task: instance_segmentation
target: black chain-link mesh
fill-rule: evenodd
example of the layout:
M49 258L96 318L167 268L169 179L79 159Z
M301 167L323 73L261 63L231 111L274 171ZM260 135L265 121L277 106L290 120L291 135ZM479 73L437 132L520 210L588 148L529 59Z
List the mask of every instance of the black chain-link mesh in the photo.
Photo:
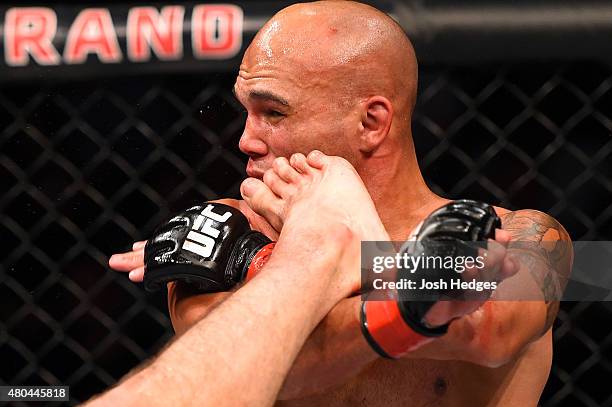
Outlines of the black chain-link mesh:
M238 196L238 186L244 175L245 159L236 148L245 117L232 95L233 74L119 78L82 82L8 85L0 89L0 149L2 268L0 272L0 384L69 384L74 403L106 388L164 344L172 335L163 296L149 295L123 275L108 270L107 261L109 254L128 249L133 241L146 238L158 222L174 211L203 200ZM476 198L511 208L531 207L551 213L567 227L573 239L612 239L612 68L594 63L578 63L568 65L488 66L484 68L422 68L419 104L414 119L414 135L424 174L435 191L451 198ZM612 406L612 390L603 384L612 378L612 333L602 321L612 321L612 306L608 303L564 303L556 324L554 368L541 403L547 406Z

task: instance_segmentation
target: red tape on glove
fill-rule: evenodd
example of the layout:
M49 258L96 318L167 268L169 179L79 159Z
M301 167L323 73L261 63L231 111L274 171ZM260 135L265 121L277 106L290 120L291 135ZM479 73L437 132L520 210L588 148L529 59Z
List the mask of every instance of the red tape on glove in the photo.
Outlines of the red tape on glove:
M436 339L435 337L429 337L418 334L409 327L403 319L396 301L367 301L365 305L365 310L367 330L372 338L383 351L392 358L398 358Z
M263 267L267 262L269 258L273 251L276 242L271 242L263 247L256 253L251 262L247 271L246 280L247 282L251 280Z

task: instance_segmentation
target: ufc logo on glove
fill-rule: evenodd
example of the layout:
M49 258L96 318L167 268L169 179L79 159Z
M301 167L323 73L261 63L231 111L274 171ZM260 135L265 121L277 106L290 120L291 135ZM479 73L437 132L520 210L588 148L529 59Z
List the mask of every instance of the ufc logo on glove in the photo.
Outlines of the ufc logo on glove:
M147 290L154 291L170 281L179 281L191 285L202 292L214 292L227 291L239 283L247 281L256 275L271 254L274 243L264 235L259 232L251 230L248 220L238 209L219 203L210 202L183 211L162 224L154 233L145 246L145 268L144 283Z
M182 249L186 250L204 257L209 257L212 253L216 242L214 239L219 238L220 230L214 227L214 222L224 223L233 215L229 212L226 212L222 215L213 212L213 205L207 205L194 222L192 226L192 230L188 233L187 240L182 244Z

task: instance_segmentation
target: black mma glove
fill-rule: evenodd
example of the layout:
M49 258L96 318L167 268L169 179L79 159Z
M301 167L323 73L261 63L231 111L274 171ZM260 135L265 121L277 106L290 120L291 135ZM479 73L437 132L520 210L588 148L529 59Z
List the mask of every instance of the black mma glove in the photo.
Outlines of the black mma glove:
M495 228L501 228L501 221L491 205L469 200L459 200L448 204L435 211L426 218L417 232L415 241L406 242L400 251L400 255L406 252L411 256L451 256L476 255L478 249L473 245L464 245L460 242L483 242L485 249L487 239L495 237ZM424 322L425 315L437 301L363 301L361 315L362 331L367 341L377 353L388 358L397 358L447 332L449 324L436 327L429 327ZM448 270L428 269L419 275L431 281L450 280L453 276ZM397 276L398 281L402 278L410 277L408 271L400 269ZM433 297L439 298L451 290L435 291Z
M253 277L265 263L271 253L274 243L260 232L251 230L248 220L240 211L230 206L218 203L207 203L202 206L195 206L179 214L160 226L146 244L144 252L145 271L144 276L144 287L149 291L156 291L166 282L178 280L188 283L203 292L215 292L228 291L237 284Z

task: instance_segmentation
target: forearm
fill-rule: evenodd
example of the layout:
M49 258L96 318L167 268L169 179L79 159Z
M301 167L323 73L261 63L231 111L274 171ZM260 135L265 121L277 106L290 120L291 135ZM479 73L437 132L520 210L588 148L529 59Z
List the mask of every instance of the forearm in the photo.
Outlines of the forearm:
M118 400L120 405L157 405L205 403L216 405L231 405L242 404L265 405L273 402L285 376L304 341L319 320L331 307L332 299L322 295L326 282L291 276L271 265L270 269L233 295L181 336L149 366L128 378L124 383L93 402L105 405ZM242 386L239 392L235 391L237 378L242 381L248 378L249 386ZM274 301L270 301L270 293L274 293ZM320 267L312 264L307 267Z
M552 327L563 291L564 283L569 277L573 257L571 240L562 225L549 216L541 212L529 210L522 210L502 215L503 229L510 233L512 238L508 251L509 255L521 266L517 274L500 285L493 298L477 311L460 319L452 324L448 334L439 340L425 346L409 356L441 359L457 359L492 367L502 365L518 355L529 345L544 335Z
M465 361L491 367L503 365L540 337L547 329L547 305L543 299L539 301L507 301L491 300L472 313L452 322L447 334L405 355L405 358ZM365 340L361 332L359 314L361 303L361 297L353 297L341 301L324 319L310 336L298 356L283 386L279 399L293 399L303 397L321 389L343 383L356 375L378 357ZM541 298L541 292L528 272L523 271L514 281L521 288L523 297L528 296L524 290L532 292L532 298ZM514 289L510 279L500 286L501 298L512 298L510 291Z
M362 298L358 296L341 300L319 324L305 342L287 377L279 394L279 399L292 399L302 397L313 392L345 382L356 374L379 356L371 349L360 333L359 312ZM177 335L183 333L230 297L234 293L197 294L190 291L188 286L170 283L168 289L168 303L173 326Z
M180 335L211 312L223 302L231 296L235 291L214 293L200 293L190 285L179 281L168 282L168 309L173 328L176 334Z
M446 335L405 356L412 358L465 361L488 367L498 367L508 362L519 354L530 344L541 337L548 329L547 305L538 286L523 265L516 275L502 282L489 300L473 312L452 322Z
M279 398L284 400L299 398L319 390L346 382L379 356L371 349L360 333L359 312L362 299L358 296L341 300L319 324L308 338L298 355L283 385ZM198 294L189 289L189 285L168 283L168 305L173 326L177 335L182 334L211 312L224 301L231 297L233 292L209 294Z
M282 400L288 400L304 397L315 392L344 383L357 374L379 357L368 345L360 331L359 313L361 305L361 296L355 296L340 301L319 324L311 334L300 351L284 383L278 398Z
M546 307L543 301L489 301L477 311L452 323L446 335L406 354L404 358L466 361L484 366L495 367L506 363L519 354L531 343L541 337L545 319ZM316 328L303 346L288 375L279 394L279 399L286 400L301 398L318 391L344 383L354 377L379 357L365 341L361 332L358 313L361 303L360 297L354 297L342 301L332 310ZM525 315L533 316L526 320Z
M442 337L406 355L405 357L419 359L452 360L464 361L488 367L498 367L510 361L524 350L529 344L542 337L546 310L546 306L543 301L488 301L478 310L451 323L448 333Z

